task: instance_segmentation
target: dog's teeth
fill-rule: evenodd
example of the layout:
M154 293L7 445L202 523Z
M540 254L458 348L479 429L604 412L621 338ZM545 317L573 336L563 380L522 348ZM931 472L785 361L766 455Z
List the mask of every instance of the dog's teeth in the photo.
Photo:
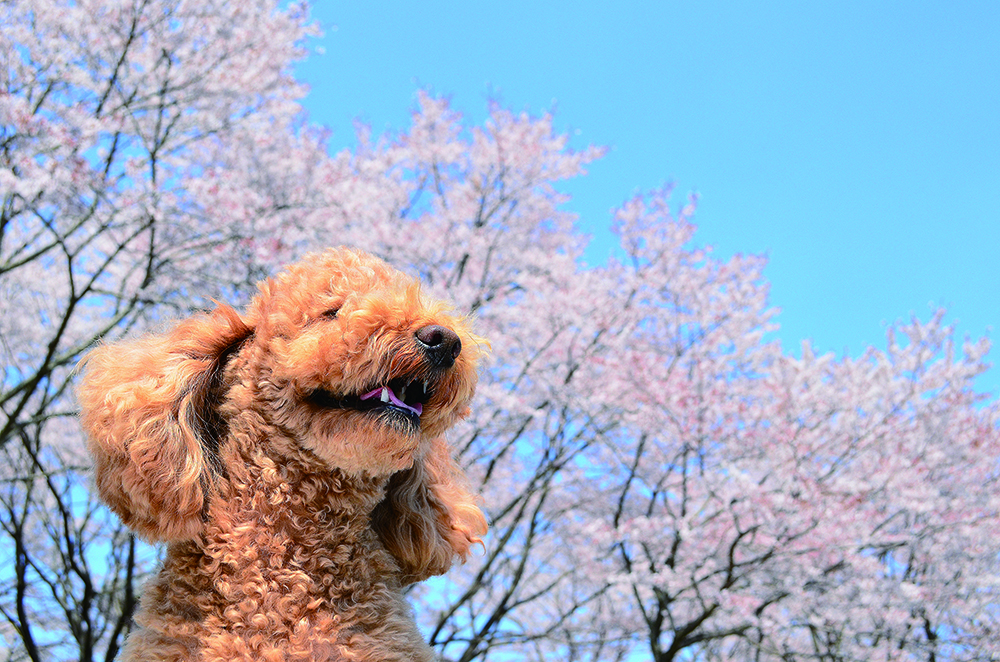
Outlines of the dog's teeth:
M424 379L421 382L422 391L425 396L427 393L427 383Z
M383 387L381 393L380 398L381 402L386 403L390 403L390 393L388 387Z
M406 395L407 386L402 386L400 390L397 395L398 399L404 402Z

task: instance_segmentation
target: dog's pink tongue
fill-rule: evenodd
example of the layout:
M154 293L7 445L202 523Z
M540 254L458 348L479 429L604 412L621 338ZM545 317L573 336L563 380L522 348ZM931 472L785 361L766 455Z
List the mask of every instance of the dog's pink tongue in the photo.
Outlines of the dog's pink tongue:
M367 400L378 396L383 403L391 403L396 406L413 412L419 417L422 413L422 403L416 403L412 406L405 403L399 399L391 388L383 386L359 397L362 400Z

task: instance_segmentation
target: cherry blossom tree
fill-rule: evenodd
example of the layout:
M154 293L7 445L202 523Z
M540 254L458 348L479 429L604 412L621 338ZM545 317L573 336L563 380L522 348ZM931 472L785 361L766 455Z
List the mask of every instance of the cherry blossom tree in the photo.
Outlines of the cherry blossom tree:
M474 411L451 438L483 497L493 525L480 556L410 594L428 640L449 660L999 660L998 564L1000 409L974 392L973 379L985 369L986 340L957 343L942 314L893 326L884 347L857 357L817 356L808 343L792 355L771 339L777 327L760 256L720 258L695 242L695 199L675 203L668 188L633 197L612 213L620 250L605 265L586 266L586 242L558 182L581 175L602 149L573 149L547 114L532 117L491 104L486 121L472 126L444 100L419 93L409 128L379 137L359 126L357 148L329 154L324 130L309 124L297 102L304 91L288 73L311 32L305 8L268 2L86 1L21 0L0 5L5 79L0 94L0 335L3 360L0 579L0 643L10 659L112 659L127 629L138 583L155 560L155 550L135 540L89 494L71 390L73 364L96 338L126 334L225 299L238 305L252 294L254 282L308 251L332 244L358 245L421 277L429 290L475 315L477 328L493 344Z
M194 202L185 185L213 164L204 160L208 142L239 150L248 137L276 125L294 125L302 90L289 75L291 61L303 54L303 41L310 32L304 8L294 5L282 10L267 0L235 3L144 0L17 1L0 3L0 198L0 362L4 366L0 393L0 503L4 537L0 553L0 608L4 621L0 642L10 659L112 659L131 619L137 580L152 558L90 495L83 473L87 468L71 395L72 370L83 350L101 337L125 334L176 309L189 310L188 296L203 280L198 265L210 258L213 246L237 241L244 229L220 224Z

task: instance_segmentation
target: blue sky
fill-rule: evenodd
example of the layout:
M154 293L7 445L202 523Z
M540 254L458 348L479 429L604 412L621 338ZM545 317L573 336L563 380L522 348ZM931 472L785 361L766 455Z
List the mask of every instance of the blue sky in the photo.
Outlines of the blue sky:
M603 144L611 150L584 178L566 184L583 229L595 236L589 255L596 261L610 253L610 209L635 193L675 181L678 206L690 190L699 193L697 242L714 246L721 257L739 252L766 253L772 304L781 308L779 338L793 352L808 337L819 350L857 355L868 345L884 346L885 323L915 315L926 320L935 306L944 306L962 336L995 335L1000 328L1000 2L605 2L548 0L383 2L316 0L312 13L326 33L298 73L313 88L305 102L312 119L333 129L332 149L354 145L353 119L368 121L376 132L406 127L418 88L445 95L472 122L482 121L490 96L515 110L555 110L557 128L572 133L574 145ZM1000 367L980 378L980 390L1000 392Z

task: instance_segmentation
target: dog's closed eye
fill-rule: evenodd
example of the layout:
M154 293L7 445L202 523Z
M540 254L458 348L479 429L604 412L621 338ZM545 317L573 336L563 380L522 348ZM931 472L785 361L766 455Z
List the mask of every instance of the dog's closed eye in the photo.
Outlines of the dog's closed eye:
M327 319L336 319L339 313L340 307L335 307L327 310L322 313L319 317Z

